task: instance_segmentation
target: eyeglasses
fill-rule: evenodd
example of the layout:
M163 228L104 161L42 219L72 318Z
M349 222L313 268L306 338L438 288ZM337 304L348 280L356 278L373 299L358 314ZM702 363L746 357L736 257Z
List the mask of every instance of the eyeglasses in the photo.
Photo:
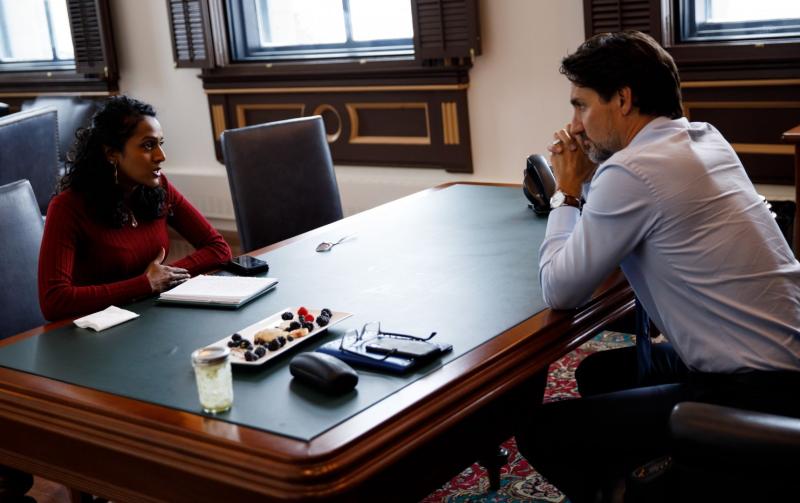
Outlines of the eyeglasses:
M428 337L421 337L393 332L382 331L380 322L367 322L360 330L354 329L347 330L340 340L339 350L343 352L367 357L379 361L383 361L397 353L394 349L382 355L372 354L362 349L364 345L371 340L382 336L384 337L399 338L420 341L427 341L433 338L437 334L433 331Z

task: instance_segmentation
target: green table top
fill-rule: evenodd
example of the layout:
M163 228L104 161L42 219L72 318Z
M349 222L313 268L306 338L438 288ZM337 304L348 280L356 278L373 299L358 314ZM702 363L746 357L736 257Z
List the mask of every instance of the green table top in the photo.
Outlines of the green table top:
M0 366L202 415L190 360L191 352L285 308L302 305L354 313L353 317L286 355L254 368L234 368L234 406L229 412L218 415L218 419L307 441L393 394L400 389L544 309L538 277L538 249L544 235L546 220L535 216L518 188L456 185L360 213L330 226L330 231L295 242L260 256L270 263L270 275L281 280L277 288L238 310L159 305L152 298L123 307L142 315L134 320L98 333L70 325L0 348ZM436 341L453 344L453 352L404 377L361 370L357 389L340 397L327 396L292 381L287 365L293 354L316 347L370 321L380 321L385 330L421 334L437 331ZM328 253L315 253L317 243L357 233Z

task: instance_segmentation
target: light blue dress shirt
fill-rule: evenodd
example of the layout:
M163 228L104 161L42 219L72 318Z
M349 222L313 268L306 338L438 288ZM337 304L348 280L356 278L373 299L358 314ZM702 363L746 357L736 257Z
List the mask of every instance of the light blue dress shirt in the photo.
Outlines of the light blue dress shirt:
M732 373L750 370L800 370L800 266L770 213L755 190L735 152L718 131L709 124L659 117L647 124L627 146L598 167L591 181L584 188L585 205L582 212L568 205L553 210L549 216L546 235L540 250L540 280L547 305L559 309L571 309L585 303L601 281L619 265L655 325L666 335L682 359L694 371Z

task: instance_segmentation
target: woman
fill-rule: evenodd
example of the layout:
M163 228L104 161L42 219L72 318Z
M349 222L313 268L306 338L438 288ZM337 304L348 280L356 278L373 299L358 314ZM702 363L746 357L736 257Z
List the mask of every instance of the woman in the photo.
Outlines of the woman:
M162 130L152 106L126 96L111 97L94 116L90 127L78 131L73 158L67 161L67 169L49 206L40 253L38 285L41 309L46 319L54 320L88 314L115 304L123 304L170 288L203 271L217 267L231 258L230 248L221 236L208 222L161 174L161 164L165 159ZM196 248L194 253L170 265L162 264L169 246L168 225L172 227Z

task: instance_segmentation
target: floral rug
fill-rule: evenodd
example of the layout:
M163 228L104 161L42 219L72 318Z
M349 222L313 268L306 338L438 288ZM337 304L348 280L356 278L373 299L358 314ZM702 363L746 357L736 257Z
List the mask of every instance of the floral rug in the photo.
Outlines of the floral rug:
M428 496L420 503L464 503L473 502L502 503L530 502L539 503L565 503L569 501L556 487L550 484L530 466L517 450L514 437L502 444L509 451L509 463L501 469L501 488L494 493L488 490L489 481L484 469L477 464L473 464L441 488ZM574 374L575 369L582 359L596 351L626 346L634 343L632 336L613 332L604 332L567 355L550 366L544 398L545 402L574 398L579 396L575 385Z

